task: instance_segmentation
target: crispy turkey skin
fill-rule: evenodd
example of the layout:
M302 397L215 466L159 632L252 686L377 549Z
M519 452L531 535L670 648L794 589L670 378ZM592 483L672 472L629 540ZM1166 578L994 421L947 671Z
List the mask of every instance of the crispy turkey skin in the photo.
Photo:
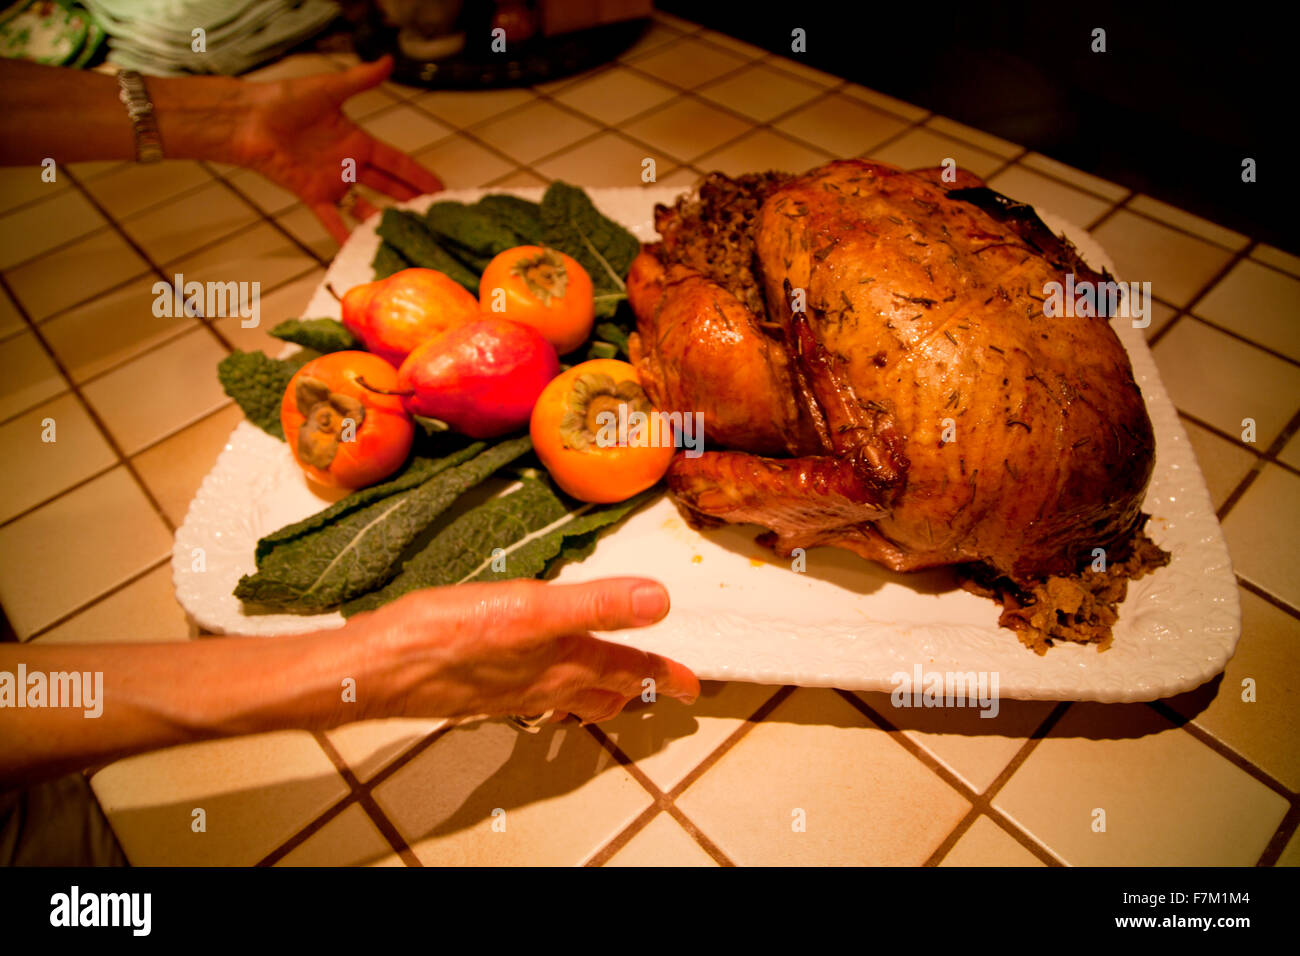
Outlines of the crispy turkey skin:
M840 546L899 571L976 561L1026 589L1050 576L1077 573L1100 547L1122 558L1145 520L1139 509L1155 462L1152 426L1124 348L1105 317L1049 318L1043 314L1044 286L1072 271L1078 280L1104 281L1032 215L1000 206L973 176L946 184L936 171L906 172L882 163L848 159L793 177L771 174L730 179L714 173L698 197L656 212L662 242L644 249L629 274L628 293L639 324L631 349L649 398L664 411L702 411L710 450L699 458L676 457L668 484L679 505L696 521L754 522L771 530L766 540L781 553L817 545Z

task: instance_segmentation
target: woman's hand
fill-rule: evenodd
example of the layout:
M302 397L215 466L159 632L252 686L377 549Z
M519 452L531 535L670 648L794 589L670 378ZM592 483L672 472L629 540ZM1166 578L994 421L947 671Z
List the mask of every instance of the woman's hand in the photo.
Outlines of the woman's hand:
M343 178L345 160L354 161L355 181L402 201L443 189L441 181L401 151L374 138L344 116L340 107L345 100L384 81L393 70L391 56L372 63L362 64L340 73L326 74L269 83L243 82L241 91L249 105L234 135L232 162L253 169L299 196L340 244L350 233L337 206L354 184ZM376 210L359 195L353 200L352 213L361 221Z
M658 655L598 639L589 630L615 630L652 624L668 612L668 594L661 584L645 578L610 578L579 584L557 584L526 580L462 585L417 591L374 611L354 617L346 627L357 632L347 638L364 646L368 681L376 681L380 692L366 700L357 695L364 714L348 713L347 719L396 716L532 715L554 710L557 721L569 712L590 723L615 717L629 701L648 691L692 704L699 693L699 681L682 665Z

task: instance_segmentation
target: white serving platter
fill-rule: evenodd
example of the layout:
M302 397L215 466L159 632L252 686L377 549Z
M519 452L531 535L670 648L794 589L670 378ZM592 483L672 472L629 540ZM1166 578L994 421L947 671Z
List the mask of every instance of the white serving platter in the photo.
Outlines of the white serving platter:
M949 570L896 574L836 548L811 549L802 573L754 543L757 526L728 526L702 533L687 527L666 495L642 509L604 537L588 560L562 568L556 580L579 581L610 575L639 574L662 580L672 596L672 611L657 626L601 636L676 658L704 678L892 692L899 685L894 674L996 673L1000 696L1017 699L1139 701L1157 699L1192 689L1218 674L1234 652L1241 628L1237 589L1225 543L1189 441L1162 383L1142 332L1118 318L1112 323L1127 349L1154 425L1158 458L1145 504L1152 539L1172 554L1172 564L1130 584L1110 649L1100 653L1092 646L1058 645L1042 657L1025 648L1012 632L997 626L998 606L958 588ZM270 635L342 626L341 615L247 614L231 592L241 575L255 571L254 548L257 539L328 504L309 487L284 444L242 421L200 487L174 542L173 573L178 599L202 627L218 633ZM341 292L371 278L370 262L379 242L372 221L356 229L337 256L303 315L339 317L339 306L326 284ZM679 190L652 187L587 190L598 207L646 241L654 239L653 204L672 201ZM1115 268L1088 233L1040 209L1044 222L1071 239L1091 266ZM421 211L436 199L475 200L491 190L540 200L541 189L456 190L404 204ZM194 571L197 548L203 549L203 571Z

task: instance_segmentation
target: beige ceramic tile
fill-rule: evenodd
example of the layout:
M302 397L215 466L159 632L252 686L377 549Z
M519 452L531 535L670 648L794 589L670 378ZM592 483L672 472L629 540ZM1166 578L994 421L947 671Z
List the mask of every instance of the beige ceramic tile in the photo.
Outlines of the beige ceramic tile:
M161 317L154 315L154 304L159 294L154 291L155 283L162 282L154 276L145 276L104 294L88 303L74 308L42 323L41 330L70 377L78 383L123 363L144 350L199 327L199 321L187 316ZM167 293L160 293L166 298L173 298Z
M1256 422L1258 447L1265 449L1287 424L1300 405L1300 369L1257 348L1233 338L1186 315L1154 346L1153 353L1168 393L1178 408L1231 434L1242 434L1244 418L1252 418Z
M123 220L122 228L155 263L166 263L248 226L258 218L256 210L234 194L220 182L213 182L175 200ZM227 179L247 194L246 185L251 185L253 180L265 182L258 173L242 172Z
M604 866L621 867L707 867L718 865L699 844L669 813L661 812L656 816L623 847L605 862Z
M671 85L687 90L694 89L742 66L747 62L747 58L693 38L688 37L633 61L635 68Z
M684 192L692 188L702 179L702 174L694 168L689 166L679 166L666 176L659 176L658 185L663 186L674 186L681 187Z
M702 29L696 34L697 38L722 48L734 54L751 60L768 57L767 51L760 47L711 29Z
M85 184L86 190L96 199L109 215L120 219L156 204L170 199L210 181L212 177L197 161L183 160L168 160L157 164L127 164L118 170L91 180Z
M113 464L117 457L80 402L70 393L66 393L0 426L0 455L7 465L0 472L0 521L5 521Z
M651 147L659 149L681 161L687 162L738 137L750 128L750 124L701 101L684 97L673 101L664 107L622 126L624 132Z
M1297 432L1286 444L1278 455L1278 459L1296 469L1300 469L1300 432Z
M337 241L326 230L314 213L304 205L298 205L276 217L276 221L298 240L304 244L322 261L329 261L336 255L340 247Z
M832 93L773 124L779 129L815 147L826 150L836 157L850 157L869 152L904 129L908 124L890 114L881 111L858 100L839 93Z
M1300 866L1300 830L1291 836L1292 837L1279 857L1275 865L1291 867Z
M1237 649L1221 678L1167 701L1168 705L1292 790L1300 789L1300 752L1294 745L1300 734L1300 620L1243 588L1239 588L1242 614L1242 633Z
M168 268L168 273L182 273L186 282L260 282L260 291L268 291L286 281L318 267L318 263L307 255L290 240L268 223L264 222L176 262Z
M423 93L412 100L413 104L447 124L457 127L466 128L491 119L508 110L513 110L536 99L534 94L524 89L507 89L465 92L461 91L432 91Z
M1011 158L1022 152L1022 147L996 136L941 116L933 116L926 121L926 125L937 132L979 147L987 152L993 153L1007 159Z
M215 329L236 348L245 351L260 350L271 356L278 356L285 347L285 342L270 335L269 331L284 320L322 317L306 315L306 308L325 274L325 270L318 268L261 296L259 306L259 320L256 326L244 327L245 320L238 316L225 317L213 323Z
M509 172L516 165L480 145L460 136L454 136L412 156L422 165L437 175L447 188L470 188L480 186Z
M1037 857L986 815L982 813L943 858L938 865L942 867L1042 867L1046 865Z
M66 190L70 182L67 176L60 175L56 169L56 178L52 183L43 179L44 167L38 166L21 166L19 167L0 167L0 213L4 213L21 206L40 200L50 198Z
M922 128L916 128L882 148L871 151L868 158L886 162L904 169L928 168L942 165L944 160L950 158L954 160L959 168L969 171L982 178L986 177L1004 163L1001 158L972 146Z
M66 168L73 172L81 182L85 182L126 165L125 161L115 160L107 161L90 161L65 164Z
M346 785L314 738L303 731L285 731L173 748L120 761L96 773L90 783L132 865L251 866L263 858L348 793ZM205 830L195 832L195 809L204 811Z
M683 32L659 23L655 23L630 47L620 55L619 59L623 62L630 63L643 58L652 52L661 51L664 47L681 39Z
M405 865L361 806L354 802L279 861L275 865L293 867L384 866L401 866Z
M1152 282L1152 295L1177 306L1187 305L1230 260L1232 254L1223 248L1121 209L1106 220L1092 233L1115 262L1119 278L1126 281Z
M1177 310L1152 299L1149 305L1151 312L1151 318L1150 323L1144 331L1144 336L1148 342L1177 315Z
M232 402L217 412L184 429L136 456L133 462L142 479L171 521L177 526L183 523L194 495L203 479L211 469L233 430L244 417L240 408Z
M474 135L519 162L529 163L562 149L596 132L599 127L545 101L539 101L503 118L491 121L475 128Z
M1195 305L1194 314L1291 358L1300 360L1300 280L1244 258Z
M549 180L520 166L515 170L493 181L486 185L496 188L523 188L544 187L548 184Z
M216 366L227 352L208 330L200 328L141 356L92 381L83 387L82 392L124 452L131 455L218 409L228 401L217 379Z
M994 799L995 806L1069 865L1125 866L1254 865L1289 807L1286 800L1184 731L1176 728L1147 705L1074 704ZM1094 831L1098 810L1104 811L1105 832Z
M674 89L621 66L616 66L590 79L564 87L555 97L559 101L605 124L617 124L663 103L678 93Z
M24 332L0 342L0 420L6 419L35 405L67 389L68 385L32 332Z
M602 73L619 65L619 61L612 61L608 64L604 64L591 69L568 74L549 81L536 84L531 87L533 92L553 97L561 91L571 86L594 78Z
M1240 575L1294 607L1300 607L1300 541L1295 534L1300 525L1300 477L1273 464L1266 464L1260 474L1223 521L1223 529L1235 570Z
M651 804L651 797L584 728L571 720L561 725L549 725L536 735L521 733L503 721L487 721L451 730L373 791L375 800L425 865L577 865L588 859Z
M694 22L656 9L652 15L657 22L686 34L703 31L702 25Z
M1210 493L1213 505L1216 509L1220 507L1256 463L1257 457L1246 448L1228 441L1190 421L1182 421Z
M833 690L800 688L687 789L676 804L733 862L742 865L917 865L926 860L969 809L968 802Z
M804 104L823 93L822 87L760 63L754 64L696 90L697 95L759 122L765 122Z
M56 251L10 270L6 276L15 295L35 322L76 304L92 301L99 294L147 271L148 263L137 254L118 233L110 229L103 229ZM76 276L76 282L68 281L68 276Z
M1139 194L1128 201L1126 207L1235 251L1243 248L1250 242L1248 237L1151 197Z
M618 717L600 724L600 730L662 790L670 791L743 724L780 689L776 686L737 682L704 681L696 704L688 707L670 699L660 699L652 703L632 702Z
M171 565L167 562L148 572L132 583L98 601L65 622L41 634L33 642L42 644L67 643L116 643L185 641L195 635L197 630L176 598Z
M979 708L906 708L893 706L890 693L859 693L859 697L891 724L928 752L976 792L984 792L1025 744L1030 736L1052 711L1054 703L1043 701L1000 700L996 717L982 717Z
M764 61L774 67L825 87L832 87L843 82L840 78L820 70L813 68L802 62L786 57L771 55Z
M241 170L226 177L225 181L235 188L247 202L237 199L227 190L223 190L228 202L235 203L244 208L249 204L269 215L275 215L288 209L300 202L299 198L291 191L282 187L268 179L259 172L252 170ZM210 239L218 237L211 234Z
M861 100L875 107L910 121L916 121L924 118L929 115L929 111L875 90L848 82L841 90L844 94Z
M447 723L445 718L417 719L397 718L393 719L358 721L326 731L326 736L359 781L367 781L398 757Z
M1251 251L1251 257L1297 276L1300 276L1300 256L1293 255L1269 245L1261 244Z
M426 147L451 134L454 129L423 112L406 105L401 105L363 120L360 125L373 136L388 143L405 152L412 152Z
M0 340L26 328L26 324L12 299L4 290L0 288Z
M1115 201L1123 200L1130 192L1127 188L1069 166L1063 163L1038 153L1032 152L1019 161L1033 168L1103 197Z
M83 605L169 554L172 537L126 469L120 466L0 528L0 599L17 635L22 639Z
M401 98L396 96L382 85L364 91L351 97L345 101L342 108L344 115L354 122L358 122L377 113L387 109L397 103L403 102Z
M656 171L668 172L677 165L675 160L613 132L604 132L596 137L555 156L536 164L537 172L551 179L558 179L586 187L621 187L655 185L643 181L644 161L649 158L654 161Z
M18 264L35 258L46 252L105 226L106 222L80 191L64 189L50 194L50 198L29 204L15 211L0 216L0 269L8 270Z
M1033 205L1040 210L1046 210L1061 216L1075 224L1086 228L1111 206L1107 201L1020 166L1010 166L988 182L990 186L1010 198Z

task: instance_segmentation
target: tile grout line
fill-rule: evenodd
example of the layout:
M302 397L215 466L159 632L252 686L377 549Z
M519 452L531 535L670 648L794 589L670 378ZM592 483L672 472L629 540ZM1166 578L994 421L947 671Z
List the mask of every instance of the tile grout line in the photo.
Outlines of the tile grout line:
M1147 346L1154 353L1155 346L1161 340L1186 316L1190 315L1198 304L1236 267L1257 244L1252 240L1242 249L1232 254L1227 263L1222 267L1190 298L1180 307L1180 311L1162 328L1147 340Z
M61 626L80 614L89 610L136 583L149 574L170 563L172 555L168 554L84 603L49 623L34 631L26 639L20 639L19 643L29 643L44 636L57 627Z
M84 406L88 416L117 458L119 463L131 476L145 499L162 522L170 536L174 536L176 529L151 491L144 482L138 471L123 451L121 446L97 411L85 397L76 383L72 382L60 358L56 355L41 331L32 321L26 307L14 300L15 306L60 375L67 381L72 392ZM12 291L5 276L0 273L0 288L13 299Z
M1236 575L1238 586L1246 590L1280 610L1293 617L1300 619L1300 608L1294 607L1245 578L1238 574Z
M1038 725L991 783L981 793L961 780L919 744L904 733L891 721L855 693L836 690L847 701L885 731L910 753L933 770L939 765L948 776L959 781L954 788L971 803L973 812L986 812L991 816L1002 813L992 803L993 798L1030 755L1044 737L1059 721L1069 707L1071 702L1060 702ZM1058 861L1046 854L1043 848L1016 827L1017 832L1010 834L1026 849L1050 865L1061 865ZM958 840L945 838L925 862L925 866L936 866ZM974 819L968 814L957 825L956 829L973 825ZM952 782L942 774L937 774L952 786Z
M1259 867L1275 867L1281 855L1288 846L1300 823L1300 803L1293 802L1291 806L1261 854L1255 865Z
M1293 807L1300 800L1295 793L1252 761L1223 742L1187 717L1177 712L1164 699L1146 702L1147 706L1175 726L1183 730L1223 758L1287 800Z
M1266 465L1276 462L1276 457L1283 450L1293 434L1300 429L1300 411L1297 411L1279 434L1270 444L1264 456L1257 457L1250 471L1243 478L1216 512L1216 518L1221 524L1262 473Z
M1253 340L1239 332L1221 325L1212 320L1206 319L1199 315L1192 314L1190 307L1182 311L1187 317L1216 330L1225 335L1266 353L1290 365L1300 368L1300 359L1282 353L1265 344Z

